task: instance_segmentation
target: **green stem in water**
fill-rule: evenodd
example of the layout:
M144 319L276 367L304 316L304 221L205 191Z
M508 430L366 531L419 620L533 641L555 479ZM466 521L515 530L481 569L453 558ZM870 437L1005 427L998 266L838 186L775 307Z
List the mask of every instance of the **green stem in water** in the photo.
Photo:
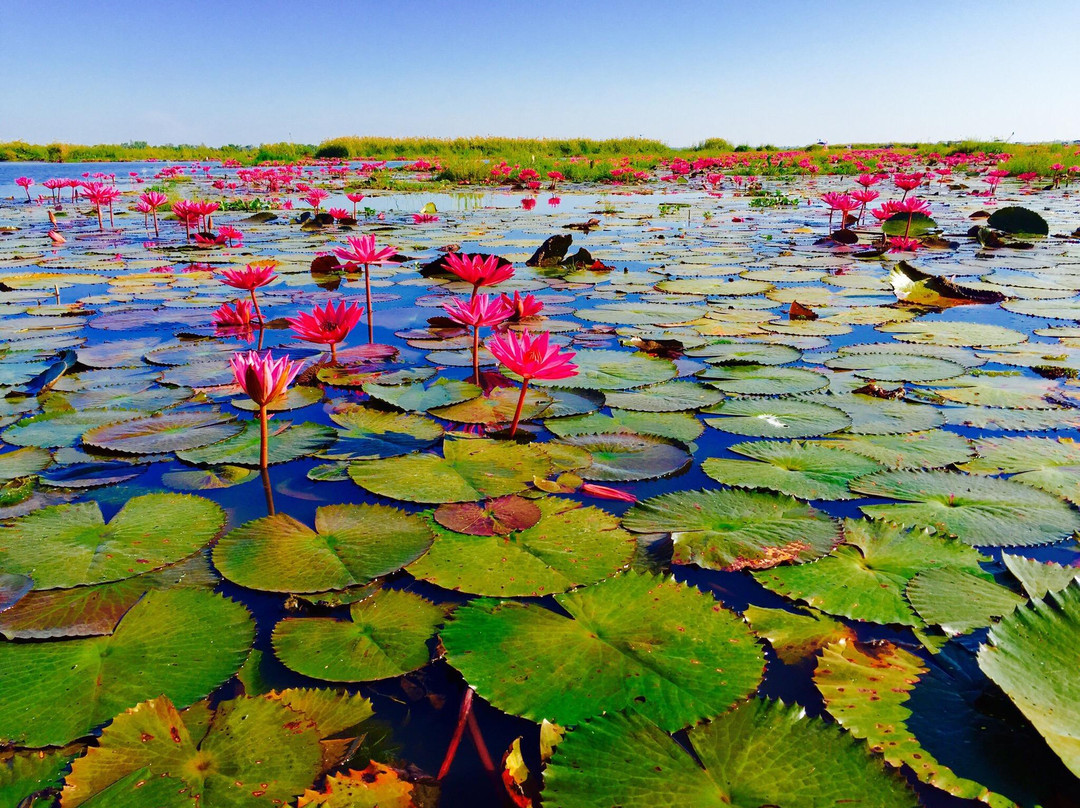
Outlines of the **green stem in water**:
M521 390L512 423L510 429L510 436L513 437L516 433L525 400L529 382L529 378L523 378Z

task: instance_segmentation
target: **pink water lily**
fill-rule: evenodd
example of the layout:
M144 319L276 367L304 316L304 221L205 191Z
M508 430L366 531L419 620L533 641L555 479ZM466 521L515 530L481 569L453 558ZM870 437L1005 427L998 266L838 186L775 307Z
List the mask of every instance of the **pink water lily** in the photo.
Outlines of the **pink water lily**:
M529 383L532 379L555 380L569 378L578 374L578 367L571 362L577 353L568 350L564 351L557 345L549 345L549 334L545 332L534 338L527 329L520 333L508 332L487 342L488 350L512 372L522 377L521 392L510 429L510 436L515 435Z
M395 265L400 263L393 259L397 251L391 246L379 248L373 235L346 238L349 248L336 248L332 251L339 259L364 265L365 292L369 343L373 343L373 309L370 282L370 265Z
M479 327L492 327L507 320L513 313L513 308L505 301L505 297L493 298L486 295L479 295L466 301L456 298L443 304L443 308L455 322L473 327L472 352L475 384L480 384L479 365Z
M359 321L365 308L356 303L347 306L346 301L342 300L337 308L332 301L328 301L323 307L315 306L311 312L304 312L287 320L296 336L305 341L328 345L331 352L331 361L336 361L336 345L344 340Z
M269 350L261 355L254 351L238 352L229 360L236 381L247 395L258 407L260 423L260 467L265 470L268 466L268 405L286 393L288 386L302 369L303 363L291 360L287 357L274 358Z
M447 253L444 264L454 274L473 287L472 294L475 298L480 287L495 285L511 278L514 273L513 265L508 263L501 263L499 258L494 255L470 255L462 253Z
M248 291L255 311L256 321L261 324L264 322L255 294L255 290L270 283L278 277L273 273L278 263L272 260L249 263L242 269L223 270L221 281L231 287Z

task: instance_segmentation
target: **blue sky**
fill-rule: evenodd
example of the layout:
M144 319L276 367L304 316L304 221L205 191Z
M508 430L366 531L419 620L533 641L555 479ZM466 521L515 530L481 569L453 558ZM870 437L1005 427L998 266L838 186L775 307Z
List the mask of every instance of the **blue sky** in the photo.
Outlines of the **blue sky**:
M1080 3L1070 0L851 2L698 1L426 0L51 0L0 0L0 140L241 144L290 140L313 143L338 135L648 136L681 147L714 135L752 144L802 145L823 138L832 142L1009 137L1019 141L1080 138L1080 106L1074 102L1080 61L1074 39L1080 27Z

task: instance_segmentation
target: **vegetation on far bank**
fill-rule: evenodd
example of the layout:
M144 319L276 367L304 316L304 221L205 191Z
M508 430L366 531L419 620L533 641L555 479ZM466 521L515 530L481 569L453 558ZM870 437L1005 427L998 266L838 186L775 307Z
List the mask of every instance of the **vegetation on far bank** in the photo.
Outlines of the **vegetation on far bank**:
M315 160L404 160L430 164L432 179L462 183L485 181L499 163L533 168L542 175L556 170L572 183L614 179L626 171L647 171L676 160L698 161L704 158L727 158L737 172L741 165L749 173L804 173L809 170L831 173L858 173L858 163L873 163L872 153L880 150L917 155L994 154L1008 155L1001 166L1014 173L1034 171L1047 176L1053 164L1076 165L1080 148L1077 143L1014 144L998 141L953 141L917 143L811 145L799 148L738 145L714 137L687 148L672 147L660 141L639 138L593 139L538 139L487 137L449 138L395 138L350 136L330 139L318 144L275 143L213 147L187 144L155 146L139 141L116 144L79 145L62 143L30 144L22 141L0 142L0 161L92 162L221 160L244 165ZM777 155L787 155L790 159L778 160Z

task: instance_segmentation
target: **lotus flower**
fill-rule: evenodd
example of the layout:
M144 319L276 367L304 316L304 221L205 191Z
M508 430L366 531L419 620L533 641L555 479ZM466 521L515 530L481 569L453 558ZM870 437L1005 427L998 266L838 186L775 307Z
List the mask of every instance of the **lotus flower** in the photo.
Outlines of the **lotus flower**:
M903 252L916 252L921 245L918 239L910 238L906 237L898 237L890 238L888 242L889 246L888 252L892 253Z
M370 285L370 265L399 264L392 258L396 253L395 249L389 246L381 248L377 247L374 235L358 237L348 237L347 241L350 248L334 248L334 254L340 259L364 265L365 290L368 332L368 342L373 344L373 309Z
M213 312L212 316L215 326L250 326L252 319L252 306L248 301L236 300L232 306L226 303Z
M504 292L501 296L501 299L513 312L510 319L514 321L518 321L538 315L543 310L543 303L538 300L531 294L527 294L524 298L520 297L519 292L515 291L512 298L508 297Z
M462 280L472 285L474 298L481 286L492 286L507 280L513 276L514 270L512 264L506 263L500 264L497 256L470 255L459 253L448 253L445 259L445 266Z
M549 345L549 335L546 331L534 339L526 328L522 333L508 332L489 341L486 346L496 358L511 371L522 377L522 388L510 430L511 437L515 434L524 402L529 382L533 379L554 380L569 378L578 374L578 367L570 362L576 354L572 351L563 351L556 345Z
M500 298L492 298L487 295L478 295L465 302L456 297L442 306L453 321L473 327L473 341L472 345L474 376L474 383L480 384L478 355L479 347L479 328L483 326L492 327L508 319L513 313L513 308L505 302L505 295Z
M328 345L331 352L331 361L336 361L336 345L344 340L359 321L365 309L356 302L348 306L343 299L337 308L331 300L323 307L315 306L311 312L303 312L296 316L287 320L296 336L304 341Z
M312 206L314 212L317 214L320 208L322 201L329 197L329 193L324 190L318 189L313 189L302 199Z
M912 222L913 215L917 213L925 215L929 215L931 208L929 202L916 197L912 197L908 199L904 199L893 205L894 212L908 214L904 235L905 240L908 236Z
M292 361L287 356L275 360L270 350L262 355L254 351L236 352L229 361L236 381L248 396L259 407L260 431L260 467L265 470L268 466L268 419L267 406L278 398L284 395L288 387L302 368L302 363Z
M23 188L26 193L28 203L31 199L29 192L29 188L35 183L30 177L20 177L15 180L15 184Z
M432 223L439 221L438 215L421 213L413 214L413 221L415 224Z
M218 237L225 240L226 244L230 247L234 246L233 241L237 241L237 245L242 245L243 233L237 229L230 226L222 226L218 231Z
M99 231L103 231L102 208L107 205L110 213L110 227L114 227L113 210L113 203L120 195L120 191L114 187L99 183L86 183L85 188L88 199L95 208L99 223Z
M278 277L273 273L277 265L276 261L268 260L254 262L246 265L244 269L224 270L222 274L222 282L231 287L248 291L255 310L256 321L262 325L263 321L254 290L270 283Z

